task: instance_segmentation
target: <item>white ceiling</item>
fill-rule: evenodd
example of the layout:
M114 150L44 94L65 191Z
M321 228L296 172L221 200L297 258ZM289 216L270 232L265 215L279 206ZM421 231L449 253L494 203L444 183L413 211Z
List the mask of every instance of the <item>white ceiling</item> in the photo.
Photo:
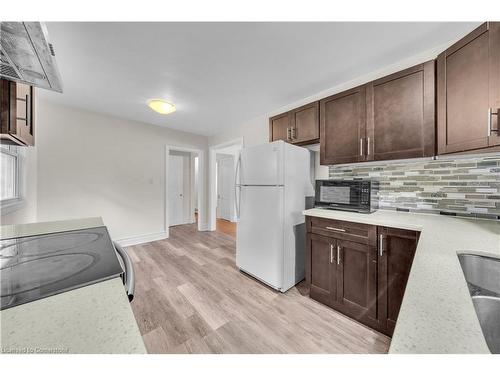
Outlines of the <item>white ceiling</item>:
M458 38L475 27L478 23L115 23L48 23L49 34L56 50L56 56L63 79L64 93L60 94L39 90L40 96L50 100L99 112L203 135L213 135L245 121L339 84ZM154 113L145 104L149 98L163 98L177 105L177 112L166 116Z

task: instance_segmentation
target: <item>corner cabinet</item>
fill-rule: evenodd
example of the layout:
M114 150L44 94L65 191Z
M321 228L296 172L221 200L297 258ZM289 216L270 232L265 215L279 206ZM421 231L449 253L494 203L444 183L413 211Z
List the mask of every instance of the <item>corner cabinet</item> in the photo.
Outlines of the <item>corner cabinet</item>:
M417 232L368 225L314 217L307 217L306 281L310 290L310 297L368 326L388 335L392 335L402 301L418 238Z
M489 148L500 145L499 123L500 99L500 22L489 22L483 24L439 55L437 59L437 104L438 154L443 154L481 150L488 151Z
M34 129L35 125L34 118L34 88L28 85L2 79L0 81L0 139L2 144L7 144L23 146L34 146Z
M303 145L315 143L319 142L319 102L313 102L285 113L273 117L269 119L269 141L272 142L278 140L282 140L286 142L299 145Z

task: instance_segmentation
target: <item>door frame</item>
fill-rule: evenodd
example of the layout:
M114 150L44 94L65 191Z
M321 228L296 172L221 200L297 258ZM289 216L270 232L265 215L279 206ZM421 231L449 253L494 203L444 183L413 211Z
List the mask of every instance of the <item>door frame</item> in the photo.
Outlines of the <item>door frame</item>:
M234 179L234 175L235 171L234 168L236 160L236 156L231 154L227 154L227 156L216 160L217 168L216 172L217 180L217 186L216 193L220 192L221 185L219 180L221 173L221 162L225 163L230 162L231 164L231 170L233 174L232 178ZM233 208L234 202L234 197L230 197L232 192L228 192L229 196L229 213L226 218L222 218L232 222L236 221ZM217 193L216 215L217 213L217 208L221 209L219 203L220 203L218 194ZM219 217L222 216L219 209ZM229 180L230 184L234 181ZM223 182L227 182L227 180Z
M235 139L218 144L210 146L209 149L209 200L208 223L208 231L216 231L216 214L217 200L216 181L217 177L216 172L216 154L218 150L231 146L240 146L242 150L244 147L244 141L243 137Z
M198 231L202 231L206 230L207 225L201 221L205 216L205 209L206 205L205 190L203 187L205 186L205 169L204 150L200 149L191 148L172 145L165 145L165 166L164 189L164 221L166 236L169 239L169 208L168 183L167 179L169 175L169 163L170 151L179 151L194 154L198 157L198 190L197 194L198 200L197 204L198 206ZM190 211L194 212L194 196L192 187L195 181L191 181Z

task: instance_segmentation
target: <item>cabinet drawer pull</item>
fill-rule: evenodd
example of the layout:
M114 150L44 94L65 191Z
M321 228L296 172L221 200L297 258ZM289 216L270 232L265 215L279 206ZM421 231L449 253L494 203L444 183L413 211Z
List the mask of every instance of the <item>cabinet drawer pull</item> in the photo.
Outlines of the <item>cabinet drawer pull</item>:
M333 263L333 244L330 244L330 263Z
M379 239L379 254L381 258L383 255L383 234L380 234Z
M370 137L367 137L367 154L369 157L370 153Z
M340 263L340 247L341 246L337 245L337 265L341 264Z
M363 138L360 138L360 156L363 156Z
M326 229L340 232L345 232L346 230L344 229L331 227L327 226Z

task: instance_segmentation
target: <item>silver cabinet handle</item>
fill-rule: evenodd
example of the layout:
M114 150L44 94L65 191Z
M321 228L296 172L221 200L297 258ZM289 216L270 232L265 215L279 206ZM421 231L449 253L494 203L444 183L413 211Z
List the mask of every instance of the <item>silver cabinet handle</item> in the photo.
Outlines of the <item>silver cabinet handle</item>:
M292 141L297 139L296 136L296 128L294 127L289 128L291 129L291 139Z
M379 254L381 258L383 255L383 234L380 234L379 239Z
M370 137L368 137L367 140L367 154L369 157L370 153Z
M345 229L330 227L328 226L324 228L327 228L325 229L341 232L345 232Z
M340 247L341 246L337 245L337 265L341 264L340 263Z
M363 138L360 138L360 156L363 156Z
M497 109L497 112L493 112L491 107L488 110L488 137L490 137L492 132L496 132L498 134L499 129L497 124L497 129L492 129L492 115L496 115L498 118L500 110L500 109Z
M287 141L290 141L291 139L291 128L287 127Z
M330 244L330 263L333 263L333 244Z

